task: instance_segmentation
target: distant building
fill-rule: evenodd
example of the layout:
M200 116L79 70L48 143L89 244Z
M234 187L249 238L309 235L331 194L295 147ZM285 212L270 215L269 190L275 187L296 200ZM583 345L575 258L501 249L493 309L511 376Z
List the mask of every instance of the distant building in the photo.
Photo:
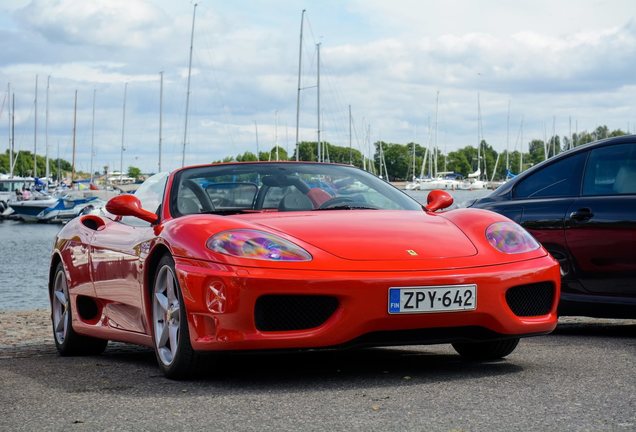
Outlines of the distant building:
M131 184L135 183L136 179L118 171L112 171L106 175L106 180L107 184L116 185L124 185Z

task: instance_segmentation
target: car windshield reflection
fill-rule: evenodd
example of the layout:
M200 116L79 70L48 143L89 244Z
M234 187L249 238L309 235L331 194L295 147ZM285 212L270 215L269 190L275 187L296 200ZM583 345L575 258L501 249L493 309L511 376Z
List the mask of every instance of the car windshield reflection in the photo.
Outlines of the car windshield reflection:
M390 210L421 210L421 206L414 200L392 186L365 171L350 166L312 163L286 163L268 163L224 164L184 169L176 174L171 200L171 211L176 216L205 213L224 215L239 213L285 211L343 210L381 209Z

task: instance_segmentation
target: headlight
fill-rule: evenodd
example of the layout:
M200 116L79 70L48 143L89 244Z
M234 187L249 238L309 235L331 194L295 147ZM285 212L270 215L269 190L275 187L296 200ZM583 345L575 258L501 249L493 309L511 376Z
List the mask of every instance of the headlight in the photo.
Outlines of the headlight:
M513 254L528 252L538 249L540 245L527 231L517 224L513 222L497 222L490 225L486 230L486 237L490 244L498 250L504 253Z
M236 257L262 260L277 261L309 261L313 258L309 253L300 247L278 236L257 230L240 229L225 231L217 234L208 239L206 244L209 249L216 252Z

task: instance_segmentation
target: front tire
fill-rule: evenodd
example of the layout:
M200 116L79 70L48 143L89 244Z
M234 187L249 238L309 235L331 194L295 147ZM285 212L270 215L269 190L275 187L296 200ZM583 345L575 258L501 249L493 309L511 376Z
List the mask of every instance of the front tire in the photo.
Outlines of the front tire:
M513 339L509 339L497 341L466 343L456 343L452 344L453 347L463 359L474 361L483 361L500 359L508 355L514 351L519 342L519 338L515 338Z
M159 261L155 275L152 293L152 315L154 348L159 367L167 378L180 379L186 378L194 373L198 357L191 346L186 312L179 284L176 275L174 261L169 255L164 255Z
M101 354L107 346L108 340L81 335L75 332L72 326L72 309L70 303L70 297L68 291L68 284L61 261L56 267L53 285L51 293L51 300L53 335L57 350L61 356L90 355L94 355Z

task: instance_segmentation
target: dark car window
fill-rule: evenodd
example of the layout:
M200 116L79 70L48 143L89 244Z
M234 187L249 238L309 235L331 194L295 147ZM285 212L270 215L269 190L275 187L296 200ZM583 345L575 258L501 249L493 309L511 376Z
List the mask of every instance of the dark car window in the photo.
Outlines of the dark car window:
M520 181L513 191L513 198L565 197L579 196L583 166L587 152L583 152L561 159L542 168Z
M583 188L583 195L589 196L602 195L636 194L636 144L629 143L603 147L592 150L586 166Z

